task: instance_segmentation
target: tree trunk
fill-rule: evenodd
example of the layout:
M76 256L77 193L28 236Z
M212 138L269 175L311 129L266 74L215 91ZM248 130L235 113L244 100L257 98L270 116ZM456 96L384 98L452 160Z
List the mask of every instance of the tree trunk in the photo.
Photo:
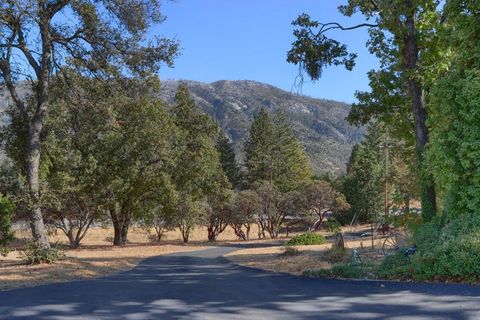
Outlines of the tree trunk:
M184 243L188 243L189 239L189 237L190 229L188 228L181 228L182 238Z
M130 219L129 215L125 216L126 212L119 212L118 214L116 208L110 208L109 210L112 222L114 229L114 233L113 246L120 246L126 244L128 232L129 222L130 224Z
M419 52L417 40L417 32L415 24L414 15L416 9L412 0L406 0L407 6L410 10L406 16L405 26L407 31L404 41L404 55L407 78L408 89L412 100L412 111L414 119L416 143L416 148L418 156L418 162L422 172L421 181L421 186L422 214L425 221L429 221L436 213L436 196L434 183L433 179L424 166L424 155L425 147L428 142L428 128L426 123L427 117L427 113L421 84L417 74L418 68Z
M246 239L244 239L248 241L250 237L249 235L250 235L251 226L250 224L246 224L245 227L246 227L246 231L245 233Z
M40 156L40 136L42 127L42 123L35 118L29 123L27 154L27 173L29 192L32 204L31 203L30 216L30 225L33 237L43 248L50 248L50 245L44 223L40 205L39 178Z
M207 229L208 233L208 241L214 242L215 240L216 242L217 236L218 236L213 227L209 226Z
M233 229L236 236L241 240L247 241L247 235L243 232L242 228L242 224L231 224L231 228Z

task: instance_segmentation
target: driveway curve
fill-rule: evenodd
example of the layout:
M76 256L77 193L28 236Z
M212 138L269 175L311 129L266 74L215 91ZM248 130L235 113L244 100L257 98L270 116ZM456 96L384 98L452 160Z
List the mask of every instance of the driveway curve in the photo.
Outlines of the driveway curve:
M249 319L462 319L480 319L480 287L464 285L405 283L316 279L267 272L233 265L220 256L236 249L225 246L201 251L174 254L146 259L132 270L96 279L46 285L29 288L0 292L0 319Z

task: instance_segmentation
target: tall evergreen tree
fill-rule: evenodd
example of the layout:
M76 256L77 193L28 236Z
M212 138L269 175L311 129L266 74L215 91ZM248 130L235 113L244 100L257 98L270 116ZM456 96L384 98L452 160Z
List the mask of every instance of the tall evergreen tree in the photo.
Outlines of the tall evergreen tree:
M250 129L250 133L248 139L245 144L245 150L247 174L247 182L250 188L256 181L262 180L271 181L273 180L273 167L274 133L272 122L266 109L262 108L257 116L255 116Z
M273 181L279 188L283 192L295 190L304 182L313 176L312 169L307 154L293 132L284 112L278 110L273 117L273 135L275 138L273 153L274 164L273 175Z
M179 156L173 173L173 180L179 195L179 206L177 210L178 225L182 233L184 242L188 242L190 233L194 226L203 222L206 214L213 211L209 210L208 206L217 208L221 207L219 199L228 199L228 196L222 197L217 197L211 193L223 191L231 188L220 164L219 154L216 148L216 140L218 136L219 128L210 116L201 113L189 93L188 88L184 85L180 85L175 96L175 104L173 108L173 118L179 132L179 138L177 145ZM209 198L214 199L215 203L208 203ZM225 182L219 187L211 188L217 186L221 181Z
M274 184L280 191L285 192L294 190L298 188L302 182L312 177L312 170L308 158L306 154L292 130L283 112L276 113L273 118L269 116L266 110L262 108L258 116L256 116L251 126L250 135L245 147L247 172L248 182L250 186L259 181L268 181Z
M221 166L230 183L234 189L240 189L242 182L242 176L239 165L236 160L233 144L228 138L223 131L220 131L217 140L216 147L219 153Z
M384 176L382 158L382 137L378 125L374 124L369 127L365 140L361 144L354 146L347 167L347 174L343 184L342 191L350 205L349 215L345 216L354 221L369 222L377 213L382 212L383 204L383 183Z

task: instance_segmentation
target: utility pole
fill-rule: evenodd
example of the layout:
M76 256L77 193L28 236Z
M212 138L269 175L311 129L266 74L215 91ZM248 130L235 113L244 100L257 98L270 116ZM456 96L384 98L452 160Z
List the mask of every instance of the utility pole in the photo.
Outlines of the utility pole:
M388 143L386 139L385 141L385 146L384 150L385 156L385 164L384 183L384 206L385 218L388 217L388 153Z

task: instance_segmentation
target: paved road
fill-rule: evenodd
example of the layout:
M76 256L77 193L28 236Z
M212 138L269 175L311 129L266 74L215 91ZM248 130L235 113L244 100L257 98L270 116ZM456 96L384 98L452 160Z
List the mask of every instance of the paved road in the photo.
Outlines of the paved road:
M442 285L313 279L265 272L233 265L218 257L233 248L216 248L202 251L149 258L130 271L98 279L40 286L31 288L0 292L0 319L215 319L322 319L480 319L480 287L461 285Z

